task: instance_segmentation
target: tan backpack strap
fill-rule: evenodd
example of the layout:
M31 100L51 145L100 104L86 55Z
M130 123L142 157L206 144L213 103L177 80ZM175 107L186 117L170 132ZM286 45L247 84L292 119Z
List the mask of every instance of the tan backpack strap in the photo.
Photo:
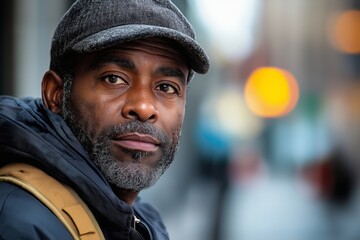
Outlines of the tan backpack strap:
M74 239L79 240L101 240L105 239L95 218L84 202L82 200L71 188L62 184L36 167L22 163L13 163L0 168L0 181L4 181L12 183L21 187L31 193L43 203L61 220Z

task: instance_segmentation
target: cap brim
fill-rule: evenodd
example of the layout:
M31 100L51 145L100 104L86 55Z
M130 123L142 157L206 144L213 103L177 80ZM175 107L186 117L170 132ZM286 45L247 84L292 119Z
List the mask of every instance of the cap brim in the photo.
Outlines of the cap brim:
M189 63L190 67L196 72L202 74L208 72L210 64L209 59L206 53L196 41L190 37L177 31L167 28L148 25L125 25L123 26L119 26L101 31L87 37L73 45L72 50L81 53L91 52L100 50L120 44L124 42L136 40L145 38L158 37L174 40L181 47L184 52L185 57Z

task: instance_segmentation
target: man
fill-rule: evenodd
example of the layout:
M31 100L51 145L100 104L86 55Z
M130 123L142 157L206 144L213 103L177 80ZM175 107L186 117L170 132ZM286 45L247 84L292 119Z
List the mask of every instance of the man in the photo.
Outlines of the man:
M157 212L150 206L138 200L138 192L153 185L172 162L179 140L185 109L187 85L195 72L203 74L208 71L209 61L204 51L194 39L194 33L190 24L173 4L166 0L133 0L78 0L61 19L52 40L50 70L44 74L42 85L42 99L18 99L11 97L2 97L0 101L0 165L16 162L24 162L35 166L76 191L94 215L106 239L168 239L168 234ZM72 239L61 222L50 211L28 192L10 183L0 182L0 239ZM140 218L142 230L133 232L134 218Z

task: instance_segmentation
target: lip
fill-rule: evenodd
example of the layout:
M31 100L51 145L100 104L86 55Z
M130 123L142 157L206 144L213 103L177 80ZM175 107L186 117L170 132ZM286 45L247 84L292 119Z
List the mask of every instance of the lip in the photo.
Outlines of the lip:
M161 142L157 139L149 135L140 134L136 133L130 133L132 134L121 135L117 136L113 141L113 142L121 147L126 149L142 151L147 152L153 152L157 150L160 143Z

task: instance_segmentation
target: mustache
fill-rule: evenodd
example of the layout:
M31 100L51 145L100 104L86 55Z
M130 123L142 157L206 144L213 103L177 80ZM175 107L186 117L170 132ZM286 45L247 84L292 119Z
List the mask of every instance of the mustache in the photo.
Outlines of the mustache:
M137 120L133 120L125 123L119 124L118 124L104 130L101 136L105 137L109 139L113 139L119 135L127 134L132 133L136 133L149 135L159 140L160 141L160 145L164 145L169 143L170 138L161 130L150 123L146 122L141 122Z

